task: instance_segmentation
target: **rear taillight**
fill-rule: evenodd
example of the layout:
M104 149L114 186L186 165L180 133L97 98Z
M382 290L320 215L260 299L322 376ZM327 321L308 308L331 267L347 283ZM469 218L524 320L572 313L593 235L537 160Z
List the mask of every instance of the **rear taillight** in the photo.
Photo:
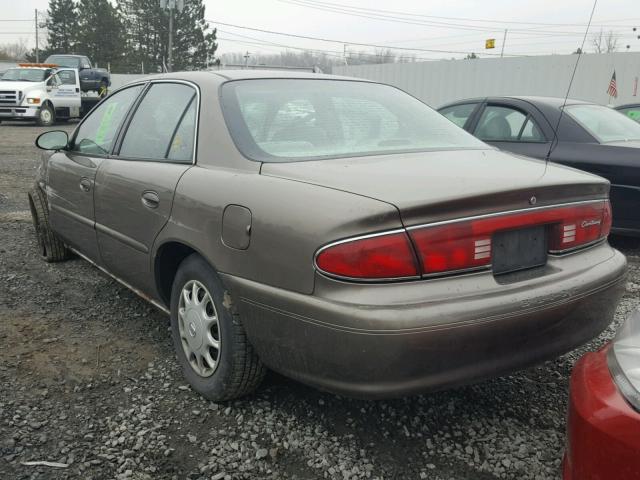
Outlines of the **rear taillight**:
M391 233L352 239L328 246L320 251L316 258L316 265L323 272L336 276L355 279L369 279L373 280L406 278L419 276L417 265L413 249L405 231L396 231Z
M319 269L328 274L346 278L375 280L407 278L446 274L489 268L492 262L492 247L493 235L498 232L543 225L547 226L547 245L550 253L563 253L598 241L608 236L611 226L611 209L608 200L555 207L532 209L470 218L408 228L407 232L399 231L348 240L325 247L317 254L316 263Z
M566 210L559 223L553 225L552 232L549 242L549 250L552 252L561 252L585 245L606 237L609 234L611 226L611 213L610 202L602 202L573 206L562 210Z

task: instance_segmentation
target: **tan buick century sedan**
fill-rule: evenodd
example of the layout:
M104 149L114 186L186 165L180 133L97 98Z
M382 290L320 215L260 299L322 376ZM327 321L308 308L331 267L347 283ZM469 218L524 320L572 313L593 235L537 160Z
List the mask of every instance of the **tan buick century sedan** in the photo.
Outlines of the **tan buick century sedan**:
M46 261L64 261L73 250L170 314L178 361L193 388L209 399L224 400L247 394L258 386L267 367L319 388L352 396L374 398L404 395L455 385L505 373L553 358L593 338L609 324L624 282L626 259L606 242L611 225L608 182L600 177L499 151L479 141L418 100L396 88L367 81L322 75L260 71L224 71L166 74L131 83L105 98L78 126L70 137L58 130L40 135L36 144L47 151L29 199L42 255Z

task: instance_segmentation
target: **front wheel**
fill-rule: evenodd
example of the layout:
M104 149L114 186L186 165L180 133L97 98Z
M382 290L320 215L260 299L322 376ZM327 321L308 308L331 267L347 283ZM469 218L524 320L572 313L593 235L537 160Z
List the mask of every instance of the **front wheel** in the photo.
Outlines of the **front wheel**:
M266 370L248 340L240 319L231 302L229 295L217 274L199 254L192 254L183 261L179 268L173 283L171 297L171 330L178 361L187 380L196 391L209 400L222 401L238 398L254 391L262 381Z
M50 104L45 104L40 108L36 121L39 126L52 126L55 122L55 113Z

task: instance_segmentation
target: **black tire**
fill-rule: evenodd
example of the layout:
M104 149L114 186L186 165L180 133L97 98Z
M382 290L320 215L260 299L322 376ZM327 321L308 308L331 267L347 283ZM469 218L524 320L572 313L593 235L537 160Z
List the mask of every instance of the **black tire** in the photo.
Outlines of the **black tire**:
M70 252L57 234L51 229L48 219L48 211L44 192L36 185L28 194L31 213L41 257L47 262L59 262L65 260L70 257Z
M207 399L214 401L225 401L244 396L254 391L262 381L267 370L260 360L248 340L240 319L222 282L211 266L199 254L192 254L181 263L172 286L171 299L171 324L172 336L177 358L186 379L193 389ZM211 376L204 377L198 374L191 365L183 348L179 327L178 312L180 298L183 288L192 280L201 283L209 292L216 310L218 321L218 335L220 342L217 365Z
M40 126L51 126L55 124L55 112L53 108L49 103L45 103L40 109L37 116L36 123Z

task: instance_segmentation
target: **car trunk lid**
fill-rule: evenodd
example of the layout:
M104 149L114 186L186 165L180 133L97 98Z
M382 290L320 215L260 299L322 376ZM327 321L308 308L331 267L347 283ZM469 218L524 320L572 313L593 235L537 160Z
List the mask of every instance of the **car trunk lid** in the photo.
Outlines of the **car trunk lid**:
M602 198L608 194L609 184L602 178L573 169L490 149L482 150L453 150L339 159L276 163L263 163L261 174L299 181L369 197L394 205L399 210L404 226L409 226L477 215L527 208L533 205L542 206Z

